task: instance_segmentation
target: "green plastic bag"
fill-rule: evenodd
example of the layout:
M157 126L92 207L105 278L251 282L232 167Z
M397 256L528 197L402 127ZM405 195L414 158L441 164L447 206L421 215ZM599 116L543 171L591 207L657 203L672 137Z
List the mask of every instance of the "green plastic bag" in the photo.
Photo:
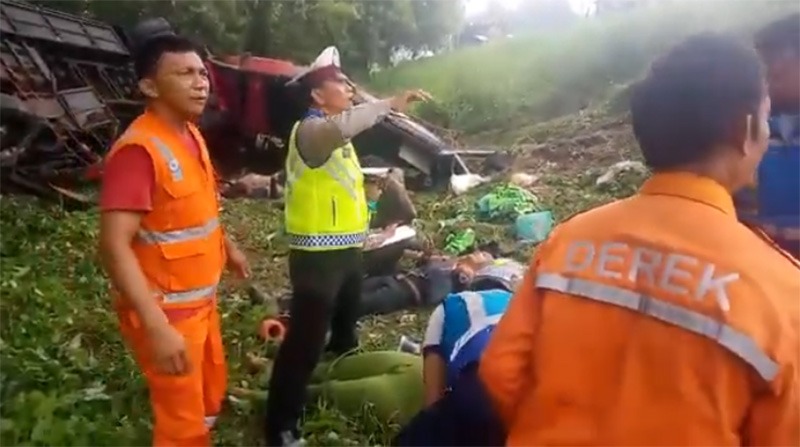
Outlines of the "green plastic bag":
M515 224L516 235L518 239L527 242L539 243L547 239L553 227L553 217L551 211L542 211L522 215L517 218Z

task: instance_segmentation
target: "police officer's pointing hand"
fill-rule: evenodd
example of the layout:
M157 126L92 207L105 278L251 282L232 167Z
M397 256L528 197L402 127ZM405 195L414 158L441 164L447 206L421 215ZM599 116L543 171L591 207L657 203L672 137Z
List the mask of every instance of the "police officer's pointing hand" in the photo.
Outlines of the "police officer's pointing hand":
M415 89L417 90L408 90L400 94L396 95L390 99L390 105L393 110L400 112L404 112L411 103L421 101L425 102L432 99L431 95L423 90Z

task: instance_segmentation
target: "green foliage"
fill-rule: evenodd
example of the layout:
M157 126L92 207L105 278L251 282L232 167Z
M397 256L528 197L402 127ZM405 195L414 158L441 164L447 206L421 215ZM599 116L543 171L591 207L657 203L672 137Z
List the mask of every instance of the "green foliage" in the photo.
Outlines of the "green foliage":
M0 211L0 291L2 298L0 321L0 444L42 446L113 445L150 445L151 420L145 385L119 334L105 279L96 256L98 212L68 212L23 198L4 198ZM259 200L224 201L223 220L227 231L237 240L250 258L256 283L267 293L279 295L287 285L285 240L280 236L281 208ZM223 334L230 369L229 388L264 389L264 376L250 367L248 356L263 356L268 349L256 337L257 326L268 310L248 297L247 286L226 276L220 294ZM533 190L543 208L553 210L558 219L634 191L641 178L626 179L599 190L593 183L600 172L589 159L581 164L572 163L547 170ZM387 445L398 427L381 421L375 409L367 404L361 413L347 418L326 404L316 404L306 415L305 436L312 445ZM461 196L422 194L415 196L422 230L440 248L449 228L439 224L474 209L475 201L494 186L486 185ZM422 338L428 310L365 318L360 325L361 344L367 350L394 349L401 334ZM230 398L215 433L216 445L259 445L262 406L252 400ZM483 223L464 218L455 228L474 228L479 243L495 240L514 248L508 225ZM552 139L564 138L580 133L596 132L577 120L555 124ZM521 261L530 256L530 247L520 246L513 250Z
M344 65L354 74L364 74L371 64L387 65L393 50L403 47L415 50L440 47L460 26L461 0L391 0L371 1L349 0L311 0L289 1L257 0L130 0L122 2L103 0L32 0L37 4L71 13L82 14L129 29L143 18L160 16L166 18L181 33L194 38L215 52L224 54L245 51L258 56L292 58L304 63L309 62L325 47L335 44L340 49Z
M437 124L454 128L467 133L475 133L494 128L509 129L513 124L522 125L576 112L607 99L608 91L639 77L656 55L687 36L700 31L717 30L731 31L748 39L752 31L774 17L796 8L796 3L785 1L764 2L730 1L722 9L719 2L675 2L602 18L586 18L563 30L544 33L538 28L531 28L534 32L508 39L502 39L477 47L460 50L438 57L410 62L379 73L372 78L371 86L375 91L389 92L404 88L425 88L436 97L436 103L416 110L420 116Z

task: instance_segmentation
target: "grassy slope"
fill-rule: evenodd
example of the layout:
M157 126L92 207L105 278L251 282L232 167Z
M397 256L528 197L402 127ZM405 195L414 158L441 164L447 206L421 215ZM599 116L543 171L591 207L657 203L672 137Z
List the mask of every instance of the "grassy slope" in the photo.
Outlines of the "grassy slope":
M602 20L576 20L576 25L557 34L532 34L459 51L439 57L407 63L376 75L370 84L376 91L391 91L404 87L419 87L427 89L438 99L435 105L419 110L420 115L436 123L470 134L496 128L508 130L512 127L576 112L606 98L615 86L622 86L641 74L655 55L691 33L708 30L728 30L746 37L767 20L786 10L797 9L796 1L757 1L737 0L729 1L695 0L680 2L619 15Z
M120 341L107 296L107 284L96 263L97 212L67 212L32 201L4 198L0 212L0 291L3 303L0 318L0 417L0 445L148 445L149 413L144 384ZM530 125L532 118L574 111L574 107L539 106L605 98L609 81L622 84L641 71L650 52L675 40L671 33L684 34L705 24L717 27L729 24L756 26L755 18L766 14L744 7L728 17L688 16L684 10L617 19L607 24L586 23L578 30L558 36L522 39L409 65L381 75L375 82L381 87L422 86L436 92L452 123L465 132L486 132L478 139L506 145L513 142L518 152L517 168L542 176L532 191L561 219L577 211L631 193L639 179L624 180L604 190L594 186L594 180L605 165L633 156L633 142L625 120L594 111L568 116L546 123ZM273 291L286 287L284 242L276 234L282 212L264 201L226 201L224 217L229 229L247 250L254 265L255 280L265 289ZM245 356L263 351L254 333L264 309L250 302L241 285L226 279L221 306L231 372L231 386L256 387L262 379L249 371ZM307 434L316 445L383 445L396 427L380 425L366 411L363 417L348 421L329 408L317 407L308 418ZM363 321L361 335L366 348L394 347L401 333L420 336L426 312L410 312ZM229 405L216 434L219 445L255 445L258 438L258 406L245 401ZM464 197L417 196L423 226L435 241L445 236L436 223L469 206L481 190ZM481 238L505 238L506 227L475 224Z

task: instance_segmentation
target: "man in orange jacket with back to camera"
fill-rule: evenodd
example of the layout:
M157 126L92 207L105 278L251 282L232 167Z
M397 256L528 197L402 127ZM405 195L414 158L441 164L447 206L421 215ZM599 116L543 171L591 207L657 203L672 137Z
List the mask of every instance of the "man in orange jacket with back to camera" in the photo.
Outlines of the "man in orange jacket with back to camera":
M242 278L250 274L246 258L222 232L218 214L218 197L214 171L203 138L192 122L202 113L209 93L209 80L202 60L191 42L174 35L161 35L146 42L135 53L135 66L141 90L147 101L146 111L134 121L112 147L105 161L101 192L100 251L113 286L121 330L147 380L155 422L153 440L155 446L210 446L209 430L213 426L225 395L227 376L216 302L217 286L226 261Z
M779 250L768 237L737 222L731 194L750 182L767 145L770 105L761 64L754 50L725 36L707 34L691 37L655 62L644 80L634 87L631 105L633 129L645 160L654 173L636 195L580 214L562 223L536 253L527 274L496 329L481 360L478 372L508 432L507 445L689 445L722 446L749 445L800 446L798 307L800 300L800 270L794 258Z

